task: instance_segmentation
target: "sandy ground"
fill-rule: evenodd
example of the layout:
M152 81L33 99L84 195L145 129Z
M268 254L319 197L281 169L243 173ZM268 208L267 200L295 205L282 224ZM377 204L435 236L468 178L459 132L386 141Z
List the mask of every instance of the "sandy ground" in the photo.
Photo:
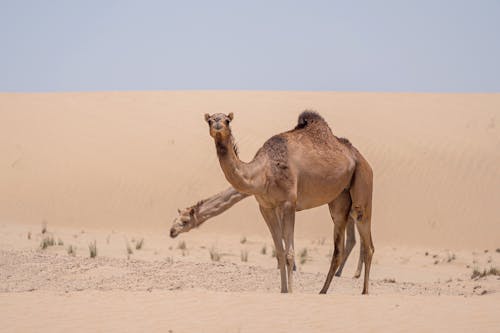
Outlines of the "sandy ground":
M123 93L0 94L0 309L1 331L125 331L154 330L186 332L326 332L336 329L347 331L469 331L498 332L500 325L500 282L498 274L471 278L472 272L499 268L500 254L500 125L500 94L404 94L274 92L129 92ZM325 207L297 214L296 251L299 255L294 295L279 294L279 276L272 253L271 239L252 198L246 199L226 213L175 239L168 238L168 229L178 207L186 206L227 187L203 118L204 112L235 112L233 127L243 159L248 161L267 137L293 127L300 110L313 107L327 119L336 135L348 137L372 164L375 174L373 227L375 250L369 296L360 296L362 280L351 279L358 257L358 244L340 278L335 278L327 295L317 295L328 269L332 248L332 224ZM89 243L97 241L98 257L89 259ZM53 237L56 244L43 250L39 246L45 237ZM68 246L75 247L75 255L68 254ZM212 260L210 254L221 256L219 261Z

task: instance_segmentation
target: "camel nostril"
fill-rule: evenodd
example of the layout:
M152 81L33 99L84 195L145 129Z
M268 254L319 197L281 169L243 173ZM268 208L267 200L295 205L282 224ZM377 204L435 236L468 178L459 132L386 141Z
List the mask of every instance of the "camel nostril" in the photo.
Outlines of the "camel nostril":
M170 236L171 238L175 238L177 235L175 232L175 230L171 229L170 232Z

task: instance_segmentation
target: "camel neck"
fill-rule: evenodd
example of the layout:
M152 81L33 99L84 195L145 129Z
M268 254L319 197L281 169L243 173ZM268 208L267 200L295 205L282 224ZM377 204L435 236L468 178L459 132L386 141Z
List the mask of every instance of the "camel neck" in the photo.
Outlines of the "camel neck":
M252 165L255 161L255 160L250 163L242 162L239 158L236 150L234 137L231 135L225 139L215 137L215 141L218 158L222 169L226 178L233 187L240 192L250 194L257 194L259 186L256 182L255 171Z
M213 217L218 215L225 211L241 200L249 196L248 194L241 193L231 187L224 191L217 194L209 198L202 201L197 205L198 207L196 214L197 220L198 225Z

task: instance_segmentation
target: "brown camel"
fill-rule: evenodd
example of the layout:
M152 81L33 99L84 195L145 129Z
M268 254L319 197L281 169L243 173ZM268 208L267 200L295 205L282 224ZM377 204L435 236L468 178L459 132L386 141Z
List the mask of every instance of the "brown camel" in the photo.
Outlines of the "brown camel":
M374 250L371 234L371 212L373 180L372 169L360 153L345 139L338 138L334 135L325 120L317 112L305 111L299 115L297 126L292 130L273 136L260 148L251 162L245 163L239 159L230 123L233 119L233 114L226 115L219 113L212 115L205 114L205 119L209 125L209 131L214 140L219 161L226 178L238 192L254 195L274 241L281 274L281 292L285 293L293 291L294 235L295 212L328 204L334 224L334 251L329 271L321 293L326 293L333 277L344 256L344 239L348 216L352 217L360 234L365 268L363 294L367 294L371 262Z
M178 215L174 220L169 234L173 238L177 237L180 233L188 232L194 228L197 228L206 221L224 212L240 201L250 196L249 194L240 193L231 187L210 197L199 201L193 205L183 209L178 209ZM354 227L354 221L350 217L346 229L346 237L345 252L343 260L334 276L341 276L344 266L351 251L354 247L356 243ZM359 278L362 267L362 254L360 253L357 269L354 278Z

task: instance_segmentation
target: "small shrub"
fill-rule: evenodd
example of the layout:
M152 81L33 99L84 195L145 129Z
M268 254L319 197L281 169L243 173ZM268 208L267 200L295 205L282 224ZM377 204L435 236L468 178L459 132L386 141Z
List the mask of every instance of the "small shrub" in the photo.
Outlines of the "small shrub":
M28 240L31 240L31 232L28 232L27 237Z
M263 255L266 255L267 251L267 248L265 243L261 249L260 253Z
M42 226L41 233L44 234L47 232L47 224L44 220L44 222L42 222Z
M396 283L396 280L393 278L385 278L384 277L383 282L388 283Z
M140 250L143 246L144 242L144 240L142 237L138 242L137 240L136 246L135 244L136 250Z
M454 253L450 253L449 255L448 253L447 261L448 263L456 259L456 257Z
M76 246L70 244L67 248L67 251L68 255L75 256L76 254Z
M57 245L59 246L63 246L64 244L64 243L61 238L58 238Z
M247 238L244 236L240 239L240 243L243 244L245 244L247 242Z
M44 250L50 246L54 246L55 244L55 242L53 236L49 235L46 235L42 240L40 246L41 249Z
M186 247L186 243L185 241L181 241L178 245L177 248L181 250L186 250L187 246Z
M215 247L212 247L209 251L211 260L214 261L220 261L221 257L219 253Z
M95 258L97 255L97 249L96 242L94 239L94 241L90 243L88 247L89 247L89 252L90 258Z
M246 250L241 250L240 257L241 261L243 262L247 262L248 260L248 251Z

